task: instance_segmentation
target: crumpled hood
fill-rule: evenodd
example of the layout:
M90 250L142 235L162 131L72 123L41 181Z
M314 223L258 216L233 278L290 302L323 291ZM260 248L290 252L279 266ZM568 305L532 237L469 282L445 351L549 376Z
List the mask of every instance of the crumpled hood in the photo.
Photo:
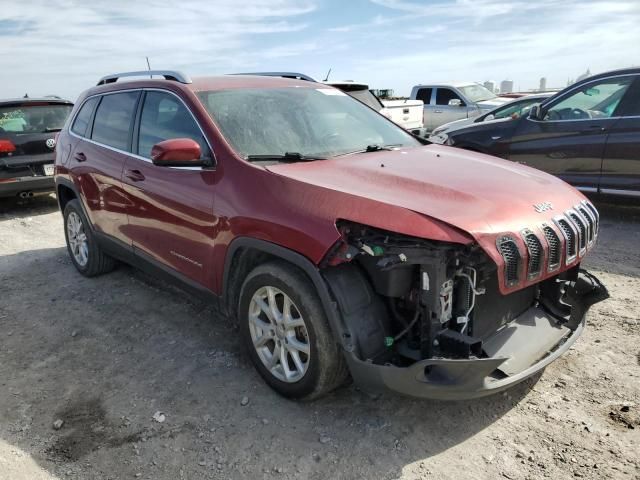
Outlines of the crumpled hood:
M582 201L585 197L565 182L538 170L494 157L447 146L431 145L420 147L353 155L306 163L280 164L266 167L273 173L325 188L408 209L445 222L469 233L478 240L488 235L492 237L499 233L516 232L545 221ZM538 213L533 205L551 201L554 210Z

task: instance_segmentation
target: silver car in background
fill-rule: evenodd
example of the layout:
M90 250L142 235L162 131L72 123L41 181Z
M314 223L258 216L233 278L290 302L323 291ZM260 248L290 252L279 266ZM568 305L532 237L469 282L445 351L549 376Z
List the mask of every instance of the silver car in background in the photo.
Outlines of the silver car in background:
M426 130L431 131L444 124L456 120L476 117L493 109L505 103L511 99L497 96L482 85L475 83L454 83L448 84L417 85L413 87L410 98L423 101L424 105L423 123Z
M510 101L488 112L473 118L466 118L449 122L434 129L428 138L430 142L442 144L446 141L448 133L463 128L479 123L493 121L505 121L519 118L527 113L533 105L539 104L554 94L551 92L545 93L527 95Z

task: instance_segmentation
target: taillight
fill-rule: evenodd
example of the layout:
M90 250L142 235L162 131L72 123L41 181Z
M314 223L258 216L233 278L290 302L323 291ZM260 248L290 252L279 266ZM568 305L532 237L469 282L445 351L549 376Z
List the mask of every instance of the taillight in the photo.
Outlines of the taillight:
M9 140L0 139L0 153L11 153L15 151L16 149L15 145Z

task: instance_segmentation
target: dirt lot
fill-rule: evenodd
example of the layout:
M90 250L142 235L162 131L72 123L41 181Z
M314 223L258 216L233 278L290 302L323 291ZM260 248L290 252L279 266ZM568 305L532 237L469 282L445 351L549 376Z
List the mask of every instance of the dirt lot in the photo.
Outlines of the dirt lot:
M585 262L610 289L611 299L593 308L586 333L569 352L537 378L501 395L474 401L451 403L414 400L391 395L374 397L349 386L315 403L295 403L282 399L265 386L242 353L233 326L197 300L125 266L108 275L88 280L76 273L67 256L60 217L53 197L43 197L22 205L4 201L0 208L0 479L103 479L296 478L325 479L432 478L437 479L640 478L640 207L614 208L600 205L603 216L601 237L595 253ZM164 412L163 423L153 419L155 412ZM60 430L53 429L56 419L64 422Z

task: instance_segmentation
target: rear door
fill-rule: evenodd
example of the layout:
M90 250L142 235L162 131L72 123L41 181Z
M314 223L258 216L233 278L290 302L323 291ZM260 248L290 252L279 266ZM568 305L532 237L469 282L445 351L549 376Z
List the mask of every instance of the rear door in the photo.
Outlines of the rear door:
M619 118L610 130L605 149L600 186L601 193L640 197L640 77L636 76L634 82L622 100L616 114Z
M166 91L149 90L145 92L139 113L134 139L134 155L127 159L123 175L124 187L130 200L127 231L136 252L166 268L176 271L187 279L200 284L207 284L205 273L212 251L216 220L213 215L213 202L215 170L211 168L192 167L182 168L155 166L149 158L153 145L165 140L177 138L191 138L200 144L203 158L212 159L212 152L197 122L185 104L176 94Z
M95 113L87 123L85 107L90 108L92 102L98 101L90 98L79 111L70 130L71 134L78 139L68 162L72 178L81 191L86 204L86 210L96 230L130 246L130 242L124 229L127 224L126 210L128 201L122 187L121 178L125 161L131 150L132 129L137 104L141 91L135 90L122 92L106 94L100 97Z
M605 145L608 134L617 121L615 113L622 98L631 84L632 77L612 77L584 84L569 91L542 107L541 112L541 119L524 118L519 122L511 142L509 156L511 160L537 168L557 176L584 191L598 191Z

